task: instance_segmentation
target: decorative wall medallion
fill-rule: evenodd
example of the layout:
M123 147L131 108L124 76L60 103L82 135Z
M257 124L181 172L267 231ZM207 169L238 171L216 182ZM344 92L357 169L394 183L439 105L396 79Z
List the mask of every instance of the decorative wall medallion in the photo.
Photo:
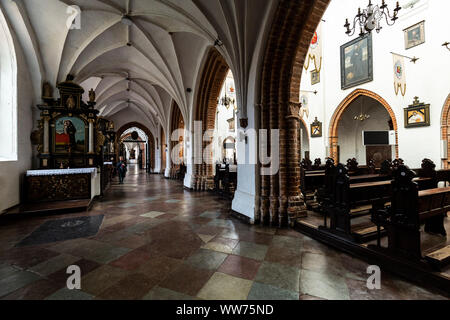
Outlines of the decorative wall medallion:
M315 121L311 124L311 137L313 138L318 137L322 137L322 123L319 121L318 121L317 117L315 117Z
M415 97L413 104L408 107L404 109L405 128L412 128L417 127L430 126L430 104L427 104L420 102L418 97Z

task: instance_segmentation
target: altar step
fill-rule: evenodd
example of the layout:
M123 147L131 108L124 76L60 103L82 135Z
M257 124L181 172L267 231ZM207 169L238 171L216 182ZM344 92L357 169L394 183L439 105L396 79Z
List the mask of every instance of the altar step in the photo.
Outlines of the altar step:
M83 200L73 200L63 201L47 202L37 203L23 204L12 208L4 213L1 217L10 217L26 215L36 215L59 214L63 214L79 212L87 211L91 208L92 204L92 199L85 199Z

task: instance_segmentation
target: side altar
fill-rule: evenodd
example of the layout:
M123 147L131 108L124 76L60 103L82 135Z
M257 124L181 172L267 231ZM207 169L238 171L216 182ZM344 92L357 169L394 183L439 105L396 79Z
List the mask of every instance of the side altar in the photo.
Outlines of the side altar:
M29 170L24 177L23 192L23 202L28 203L65 202L73 200L85 200L89 201L103 193L104 186L103 179L103 164L105 159L111 159L109 155L114 153L113 147L115 141L114 126L112 122L98 116L99 111L95 109L95 92L92 88L89 92L89 100L85 103L82 98L84 93L84 88L73 82L73 78L70 74L65 81L56 85L59 92L59 98L55 99L53 95L53 87L48 83L44 83L42 91L42 99L44 103L36 106L41 112L37 131L33 132L31 137L33 144L37 146L39 163L38 170Z

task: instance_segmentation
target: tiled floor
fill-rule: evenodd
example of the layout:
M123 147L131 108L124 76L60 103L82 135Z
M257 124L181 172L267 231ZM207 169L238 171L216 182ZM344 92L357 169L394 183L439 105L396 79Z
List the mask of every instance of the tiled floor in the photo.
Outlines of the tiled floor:
M96 203L91 211L87 213L45 217L37 217L5 222L0 221L0 298L5 299L248 299L287 299L291 300L334 299L445 299L441 296L411 284L389 274L382 273L382 290L369 290L366 285L367 273L367 264L323 245L292 230L279 230L256 226L249 226L229 216L229 203L207 193L193 193L183 190L181 183L168 180L156 175L139 175L130 173L124 185L113 185L103 201ZM25 247L14 246L47 220L98 214L104 214L105 218L98 234L92 237ZM78 265L82 272L81 291L66 289L67 276L66 270L69 265Z

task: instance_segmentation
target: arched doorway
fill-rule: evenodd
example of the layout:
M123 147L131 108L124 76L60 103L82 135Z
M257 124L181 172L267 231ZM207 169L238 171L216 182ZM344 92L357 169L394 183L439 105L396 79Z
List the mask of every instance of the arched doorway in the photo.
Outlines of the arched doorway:
M368 130L395 130L395 148L394 152L395 158L398 158L398 124L394 112L388 103L381 97L375 93L364 89L356 89L341 102L332 116L329 129L329 136L330 156L335 162L344 161L348 158L358 157L364 161L359 163L365 163L366 159L366 155L357 154L361 149L355 148L356 144L362 145L358 139L362 139L360 131L365 129ZM375 112L375 115L366 120L364 124L360 123L355 125L356 121L351 119L353 116L358 115L364 110L364 104L368 113ZM348 134L349 143L345 145L345 151L341 152L338 141L339 135L345 132ZM345 131L342 126L346 123L354 130L359 130L359 133L355 132ZM353 140L354 146L349 145ZM393 122L389 125L389 119Z
M226 138L223 142L222 149L222 161L226 162L227 163L235 164L236 162L236 138L231 136Z
M445 141L446 147L446 154L445 159L443 156L442 163L442 168L447 169L450 167L449 157L450 153L450 146L449 142L450 130L450 93L445 103L443 109L441 117L441 141Z
M225 60L215 48L211 48L207 56L204 66L199 85L202 90L198 92L194 114L194 121L202 121L202 135L209 130L214 131L216 119L216 113L219 97L226 79L229 68ZM203 159L202 164L194 163L193 170L191 188L194 190L212 190L214 187L214 170L212 162L213 155L211 151L211 154L206 154L207 159ZM213 140L212 136L210 141L203 141L203 150L195 150L194 144L194 156L200 158L201 154Z
M150 171L148 158L149 150L148 137L143 131L135 127L127 129L120 138L120 148L119 155L123 157L126 161L132 171L138 173L142 170Z
M148 145L145 158L146 158L146 166L148 172L153 172L155 165L155 142L154 137L150 130L145 126L137 122L131 122L122 126L117 132L117 144L115 149L117 152L117 159L121 151L120 138L125 135L123 134L128 130L133 128L137 128L143 132L147 136L148 140Z

